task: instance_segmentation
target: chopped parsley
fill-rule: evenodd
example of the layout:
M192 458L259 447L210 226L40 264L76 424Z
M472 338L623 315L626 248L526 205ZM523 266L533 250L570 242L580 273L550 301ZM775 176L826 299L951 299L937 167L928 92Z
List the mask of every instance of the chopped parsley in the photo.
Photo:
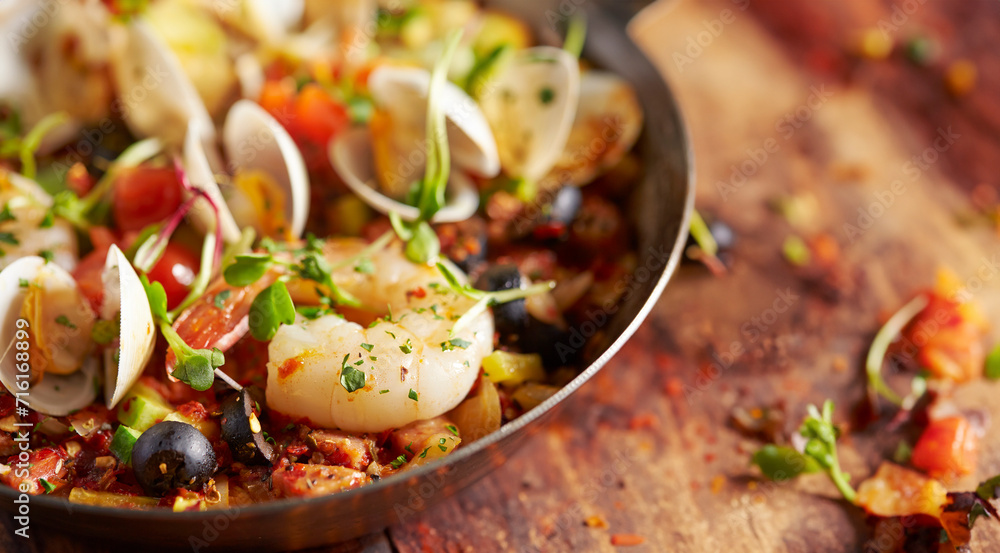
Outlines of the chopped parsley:
M540 90L539 95L540 102L544 105L548 105L554 100L555 96L555 91L549 87L545 87Z
M408 398L414 401L418 401L418 394L415 390L411 388L408 394Z
M374 348L373 344L365 343L361 343L361 347L370 353L373 349Z
M357 263L354 268L355 272L363 274L372 274L374 271L374 265L370 258L362 258Z
M26 288L30 287L30 283L31 282L26 279L23 278L19 279L19 286L22 288Z
M16 220L16 218L10 210L8 204L4 204L3 208L0 211L0 223Z
M48 481L44 478L39 478L39 482L45 490L47 494L53 492L56 488L56 486Z
M379 394L385 394L390 392L390 390L388 389L384 389L379 391Z
M459 436L459 433L457 427L453 425L448 425L447 424L446 429L456 436Z
M219 309L223 309L226 301L231 297L231 290L224 290L215 295L214 300L214 306Z
M60 315L54 320L59 324L65 327L76 330L77 326L70 321L66 315Z
M9 232L0 232L0 242L12 245L20 245L19 240L15 237L13 233Z
M408 354L412 353L412 347L411 340L407 339L405 344L399 346L399 348L404 354Z
M364 387L366 379L366 373L355 368L348 364L349 354L345 354L342 363L342 368L340 382L342 386L346 389L348 393L352 393Z
M42 257L47 263L54 261L54 253L50 250L43 250L38 252L38 256ZM1 235L5 233L0 233Z
M460 338L454 338L441 343L442 351L451 351L457 348L464 349L471 345L471 342Z
M390 463L393 468L398 468L405 464L407 460L405 455L401 454L395 459Z

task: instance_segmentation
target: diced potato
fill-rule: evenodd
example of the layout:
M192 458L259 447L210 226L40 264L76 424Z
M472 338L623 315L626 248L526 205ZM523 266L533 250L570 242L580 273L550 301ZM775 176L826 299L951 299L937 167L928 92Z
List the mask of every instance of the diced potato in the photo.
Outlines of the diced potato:
M526 383L515 391L511 397L516 402L525 410L530 410L548 399L553 395L559 391L558 387L534 383Z
M527 381L540 381L545 379L545 373L543 367L541 356L537 354L520 354L501 351L495 351L482 360L483 370L491 382L515 386Z
M495 385L485 377L481 377L476 394L464 401L447 415L456 425L463 440L469 443L473 442L499 429L502 421L502 415L500 399Z

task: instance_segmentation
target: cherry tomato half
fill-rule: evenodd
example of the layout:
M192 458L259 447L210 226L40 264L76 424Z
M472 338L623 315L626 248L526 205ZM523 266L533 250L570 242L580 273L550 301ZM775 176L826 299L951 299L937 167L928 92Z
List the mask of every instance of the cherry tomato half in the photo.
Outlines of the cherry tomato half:
M168 308L172 309L181 303L188 293L189 289L195 278L200 264L198 257L185 248L172 243L168 243L162 257L148 273L148 279L162 284L166 293L168 302Z
M182 190L174 169L170 167L161 168L147 167L139 167L122 173L115 182L112 210L116 228L122 231L140 230L151 224L166 220L175 212L182 202Z
M978 437L966 418L958 415L932 421L921 435L913 451L911 459L913 466L936 478L973 473L977 459Z

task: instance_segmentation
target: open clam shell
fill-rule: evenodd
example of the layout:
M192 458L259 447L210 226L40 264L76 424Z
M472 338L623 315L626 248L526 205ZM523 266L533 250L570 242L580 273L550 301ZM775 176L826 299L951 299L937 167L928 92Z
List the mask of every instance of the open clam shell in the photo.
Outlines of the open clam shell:
M423 68L383 66L374 70L369 77L368 86L377 108L387 119L389 126L385 133L372 133L376 141L395 141L394 145L375 148L377 156L392 156L396 159L383 160L376 159L376 163L391 167L403 163L410 164L411 152L423 149L426 136L426 113L431 74ZM488 178L496 176L500 170L500 158L489 122L474 100L453 83L447 82L442 91L441 102L445 115L450 153L456 166L471 173ZM417 167L417 175L422 174L422 167Z
M199 123L191 122L184 146L184 167L191 185L205 192L217 206L224 240L230 244L240 239L240 228L248 226L260 227L252 210L234 208L235 198L226 199L216 180L216 175L222 173L234 174L239 171L259 171L271 178L284 198L284 219L293 237L300 237L304 231L308 216L310 198L308 174L301 153L291 137L280 123L258 105L250 100L240 100L232 106L225 122L222 139L228 165L228 169L211 160L219 157L213 141L207 140L205 133L199 130ZM190 216L192 223L203 233L213 229L216 221L215 214L206 200L195 201Z
M309 180L304 160L301 153L291 137L281 124L256 103L248 100L240 100L233 105L227 116L223 130L223 146L232 174L239 170L259 170L272 178L284 195L284 217L294 237L300 237L304 231L309 211ZM254 224L251 220L242 224Z
M125 122L131 131L138 136L159 138L168 145L179 146L183 144L189 122L199 121L198 127L210 139L214 137L214 126L204 103L182 68L177 58L162 40L158 38L145 22L135 19L124 27L124 45L116 54L112 68L112 72Z
M42 330L39 325L33 325L22 317L22 310L32 291L23 283L35 283L41 277L64 292L76 292L76 282L69 273L54 264L48 264L42 257L30 256L19 259L0 272L0 339L4 344L4 353L0 363L0 381L12 393L25 400L33 410L52 416L63 416L88 405L96 398L99 364L93 356L85 355L79 369L67 374L57 374L50 371L36 349L26 350L15 343L26 343L30 336ZM67 305L67 312L76 317L78 313L82 319L94 317L84 299L77 294L77 305ZM66 341L74 340L73 332L84 332L81 327L65 325ZM29 378L33 373L35 382L29 385ZM38 380L38 372L46 373ZM17 358L19 352L28 355Z
M565 149L552 171L563 181L578 186L585 185L619 162L634 145L643 126L644 115L636 93L629 83L612 73L597 70L584 72L581 77L579 102L574 122Z
M487 86L479 98L480 105L493 130L503 171L510 177L518 177L535 183L550 170L564 150L575 116L580 92L580 73L577 59L562 49L543 46L521 51Z
M369 205L385 215L395 211L404 221L413 221L419 218L419 208L394 200L375 189L376 178L371 133L367 129L358 128L340 134L330 145L330 156L332 165L350 189ZM473 183L459 171L451 171L447 192L446 205L434 215L432 222L441 223L462 221L472 216L478 208L479 196Z
M137 381L154 350L156 334L152 312L143 286L136 272L118 246L112 245L108 253L102 278L104 285L104 302L101 308L101 317L108 321L119 317L120 327L118 355L116 361L113 349L109 348L105 360L105 379L104 394L107 407L112 409Z

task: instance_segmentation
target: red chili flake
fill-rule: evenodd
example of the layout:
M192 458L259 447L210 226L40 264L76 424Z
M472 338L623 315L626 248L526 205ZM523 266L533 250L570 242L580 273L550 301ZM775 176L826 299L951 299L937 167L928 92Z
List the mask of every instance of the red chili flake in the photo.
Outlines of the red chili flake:
M658 419L651 413L646 413L632 417L629 422L629 430L636 430L646 428L650 428L650 429L658 427Z
M640 545L645 542L645 538L641 536L633 534L611 534L611 544L614 546L631 546Z
M406 293L407 299L415 298L422 299L426 297L426 291L423 287L419 287L414 290L408 290Z
M290 445L286 448L286 452L291 455L302 455L306 454L309 450L309 446L302 444L297 445Z
M278 374L279 380L287 378L304 366L302 362L297 356L286 360L278 367Z

